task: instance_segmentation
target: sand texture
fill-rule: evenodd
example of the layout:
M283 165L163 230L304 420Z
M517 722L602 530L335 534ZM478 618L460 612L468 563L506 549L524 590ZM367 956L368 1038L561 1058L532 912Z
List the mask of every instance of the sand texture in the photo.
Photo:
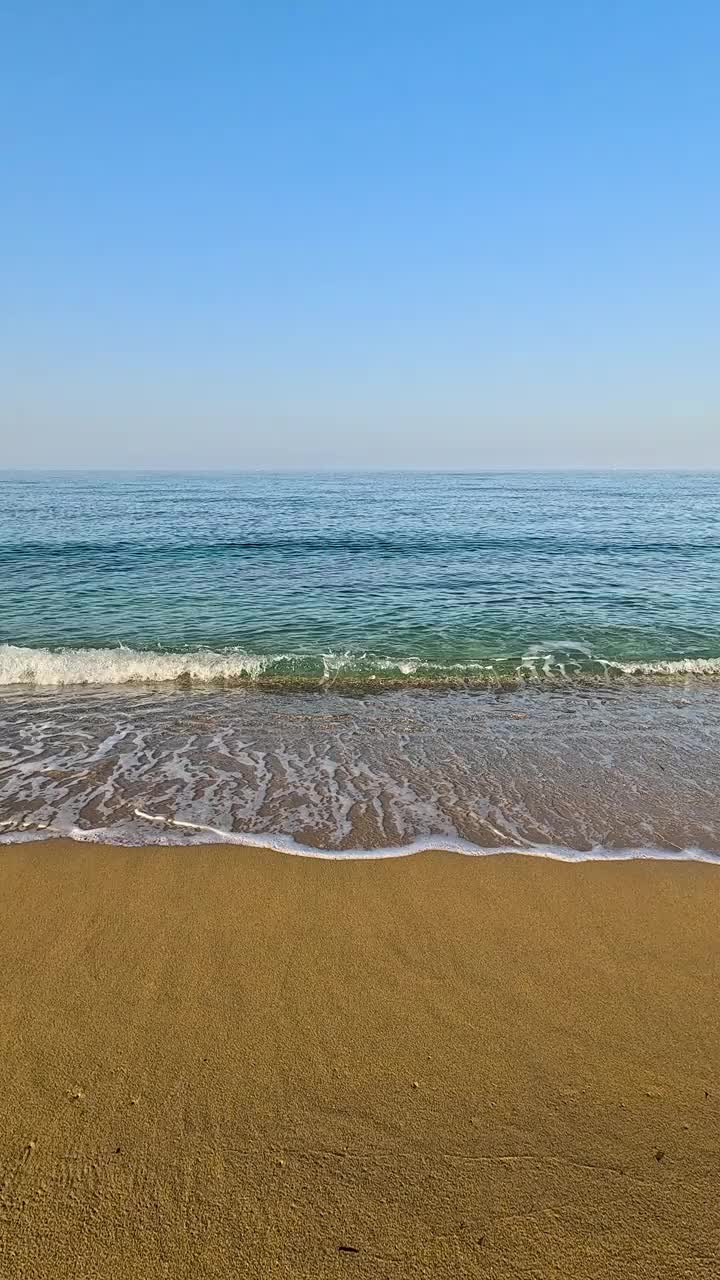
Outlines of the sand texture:
M0 849L0 1274L4 1280L114 1280L359 1277L663 1278L720 1276L720 867L690 863L562 864L510 855L483 860L435 853L390 862L324 862L233 848L111 849L58 842Z

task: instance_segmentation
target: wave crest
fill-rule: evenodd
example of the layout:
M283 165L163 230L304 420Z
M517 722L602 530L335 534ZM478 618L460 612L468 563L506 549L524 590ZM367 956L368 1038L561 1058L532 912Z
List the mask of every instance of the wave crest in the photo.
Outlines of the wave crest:
M0 647L0 685L31 685L54 686L92 684L102 685L188 681L202 683L238 679L257 679L265 669L268 658L233 652L223 653L208 651L189 653L165 653L119 647L110 649L88 648L68 648L55 651L5 644Z
M134 649L123 646L111 648L36 648L7 644L0 645L0 686L100 686L144 684L217 685L350 681L354 683L431 684L437 683L491 685L507 680L525 684L534 680L600 678L625 675L635 677L720 676L720 658L688 657L674 660L624 661L597 658L579 645L564 644L562 657L537 645L520 657L481 661L458 661L386 656L363 652L312 654L250 654L239 649L220 651L168 652ZM568 663L568 649L578 650Z
M18 685L49 686L179 683L183 685L226 685L263 682L322 681L348 680L369 682L387 680L397 682L479 678L492 672L494 664L475 662L436 662L415 657L391 657L362 652L311 654L250 654L239 649L219 651L169 652L133 649L123 646L112 648L67 648L55 650L5 644L0 646L0 687Z
M611 666L629 675L680 675L684 674L710 676L720 675L720 658L698 658L688 657L681 659L673 660L612 662Z

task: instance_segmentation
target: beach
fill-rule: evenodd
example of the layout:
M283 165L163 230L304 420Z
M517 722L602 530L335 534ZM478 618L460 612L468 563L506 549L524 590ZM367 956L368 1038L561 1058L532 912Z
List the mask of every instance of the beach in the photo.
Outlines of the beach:
M458 4L41 4L2 5L4 167L0 451L0 1280L720 1280L720 392L713 358L720 316L720 179L710 162L720 133L720 7Z
M398 859L325 861L232 847L122 848L58 840L5 846L0 853L0 910L2 1089L0 1093L0 1273L7 1278L265 1277L715 1277L720 1246L717 1188L720 1144L720 876L715 866L694 862L589 862L577 865L515 855L477 858L434 852Z

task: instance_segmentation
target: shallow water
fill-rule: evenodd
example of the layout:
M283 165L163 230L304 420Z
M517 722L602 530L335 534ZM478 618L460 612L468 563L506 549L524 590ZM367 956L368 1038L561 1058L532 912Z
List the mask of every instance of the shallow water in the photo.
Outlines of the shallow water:
M124 842L264 839L286 848L341 852L409 849L427 843L477 852L513 848L564 856L607 856L625 851L720 852L717 782L720 771L720 475L681 473L148 475L0 474L0 838L15 841L47 831Z
M540 688L509 693L398 691L352 698L335 692L272 694L248 691L100 690L7 693L0 698L0 819L6 840L46 831L123 843L190 842L222 836L328 851L399 849L420 842L481 852L504 848L601 856L626 850L699 850L719 855L720 696L690 680L682 689L646 685L556 690Z

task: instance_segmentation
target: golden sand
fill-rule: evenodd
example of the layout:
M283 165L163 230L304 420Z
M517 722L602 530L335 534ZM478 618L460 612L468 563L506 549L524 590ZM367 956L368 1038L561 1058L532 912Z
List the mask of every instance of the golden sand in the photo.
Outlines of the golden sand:
M720 1273L720 868L691 863L561 864L515 856L479 859L440 854L376 862L322 862L235 848L123 850L56 842L0 850L0 1051L0 1274L4 1280L206 1278L402 1277L717 1278Z

